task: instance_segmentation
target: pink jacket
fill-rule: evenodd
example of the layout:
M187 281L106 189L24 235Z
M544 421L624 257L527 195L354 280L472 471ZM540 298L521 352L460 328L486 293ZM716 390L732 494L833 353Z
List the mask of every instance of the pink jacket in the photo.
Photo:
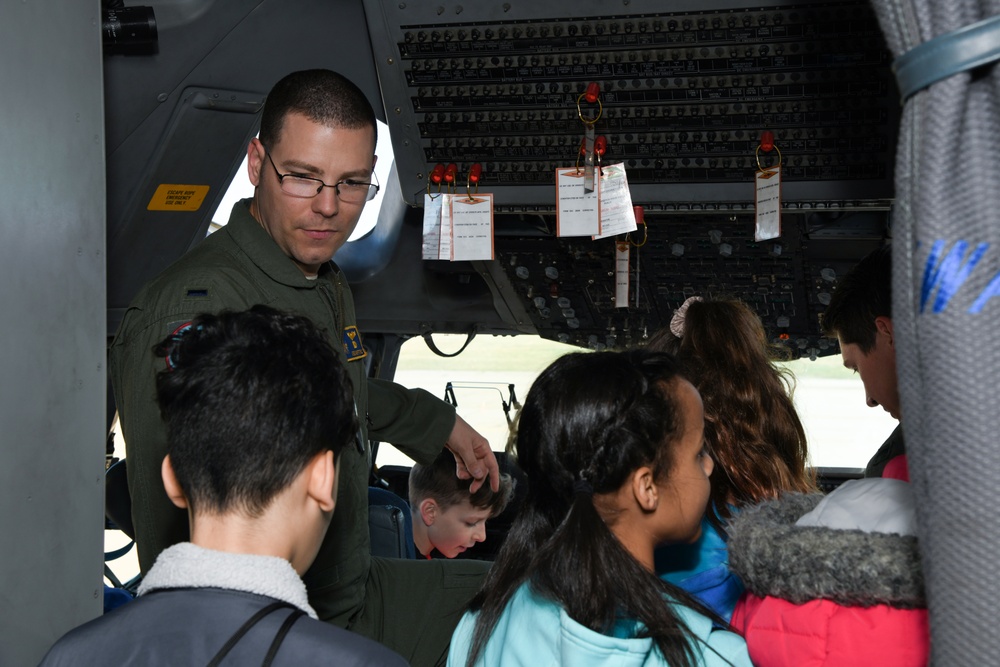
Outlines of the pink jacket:
M746 638L751 660L756 667L922 667L929 663L929 629L926 609L898 609L885 604L868 607L844 606L828 600L816 599L799 605L773 596L760 597L748 592L738 603L732 619L732 627Z
M818 505L821 495L788 494L781 499L743 510L728 526L730 566L743 580L748 591L737 604L731 626L746 638L751 660L758 667L923 667L929 660L929 628L916 536L843 527L837 530L821 523L807 526L795 525L798 519ZM908 493L909 487L899 480L864 480L876 493L875 497L863 496L859 504L885 516L875 520L897 523L897 508L907 510L905 501L878 495L884 486ZM834 503L826 504L852 522L859 503L841 509Z

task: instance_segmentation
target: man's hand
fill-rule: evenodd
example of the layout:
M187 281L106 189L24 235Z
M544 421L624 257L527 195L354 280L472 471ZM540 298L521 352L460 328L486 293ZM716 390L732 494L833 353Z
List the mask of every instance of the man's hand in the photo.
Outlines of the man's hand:
M470 493L475 493L489 477L490 487L495 491L499 490L500 479L498 463L488 441L459 416L456 414L456 422L445 446L454 455L456 462L456 474L459 479L471 479Z

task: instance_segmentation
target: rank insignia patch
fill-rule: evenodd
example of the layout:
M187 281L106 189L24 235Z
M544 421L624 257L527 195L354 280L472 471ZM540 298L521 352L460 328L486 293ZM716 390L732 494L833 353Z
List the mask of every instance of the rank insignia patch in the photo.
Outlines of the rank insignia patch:
M359 330L356 326L349 326L344 329L343 334L343 345L348 361L353 361L365 358L367 353L363 346Z

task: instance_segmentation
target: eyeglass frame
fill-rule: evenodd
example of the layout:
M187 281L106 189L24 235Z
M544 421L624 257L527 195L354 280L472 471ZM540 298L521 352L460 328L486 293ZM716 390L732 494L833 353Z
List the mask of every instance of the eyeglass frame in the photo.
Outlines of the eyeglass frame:
M327 184L323 180L313 177L289 173L282 174L277 168L266 146L261 145L279 181L279 186L284 194L297 198L308 199L314 198L320 194L324 188L333 188L338 199L350 203L364 203L373 200L380 190L380 185L377 181L377 176L373 170L372 175L376 182L365 182L352 179L343 179L333 184ZM285 177L301 180L312 181L318 184L316 191L313 195L298 195L284 190L283 185ZM356 185L368 185L368 193L365 198L358 202L351 202L343 198L338 187L350 181Z

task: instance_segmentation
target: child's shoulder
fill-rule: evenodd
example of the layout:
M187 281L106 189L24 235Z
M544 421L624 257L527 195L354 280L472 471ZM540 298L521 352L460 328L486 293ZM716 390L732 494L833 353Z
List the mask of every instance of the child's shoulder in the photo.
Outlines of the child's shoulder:
M700 656L700 665L707 667L719 667L731 665L735 667L752 667L745 640L736 633L716 627L711 619L692 609L681 604L668 602L691 632L696 643L696 651Z

